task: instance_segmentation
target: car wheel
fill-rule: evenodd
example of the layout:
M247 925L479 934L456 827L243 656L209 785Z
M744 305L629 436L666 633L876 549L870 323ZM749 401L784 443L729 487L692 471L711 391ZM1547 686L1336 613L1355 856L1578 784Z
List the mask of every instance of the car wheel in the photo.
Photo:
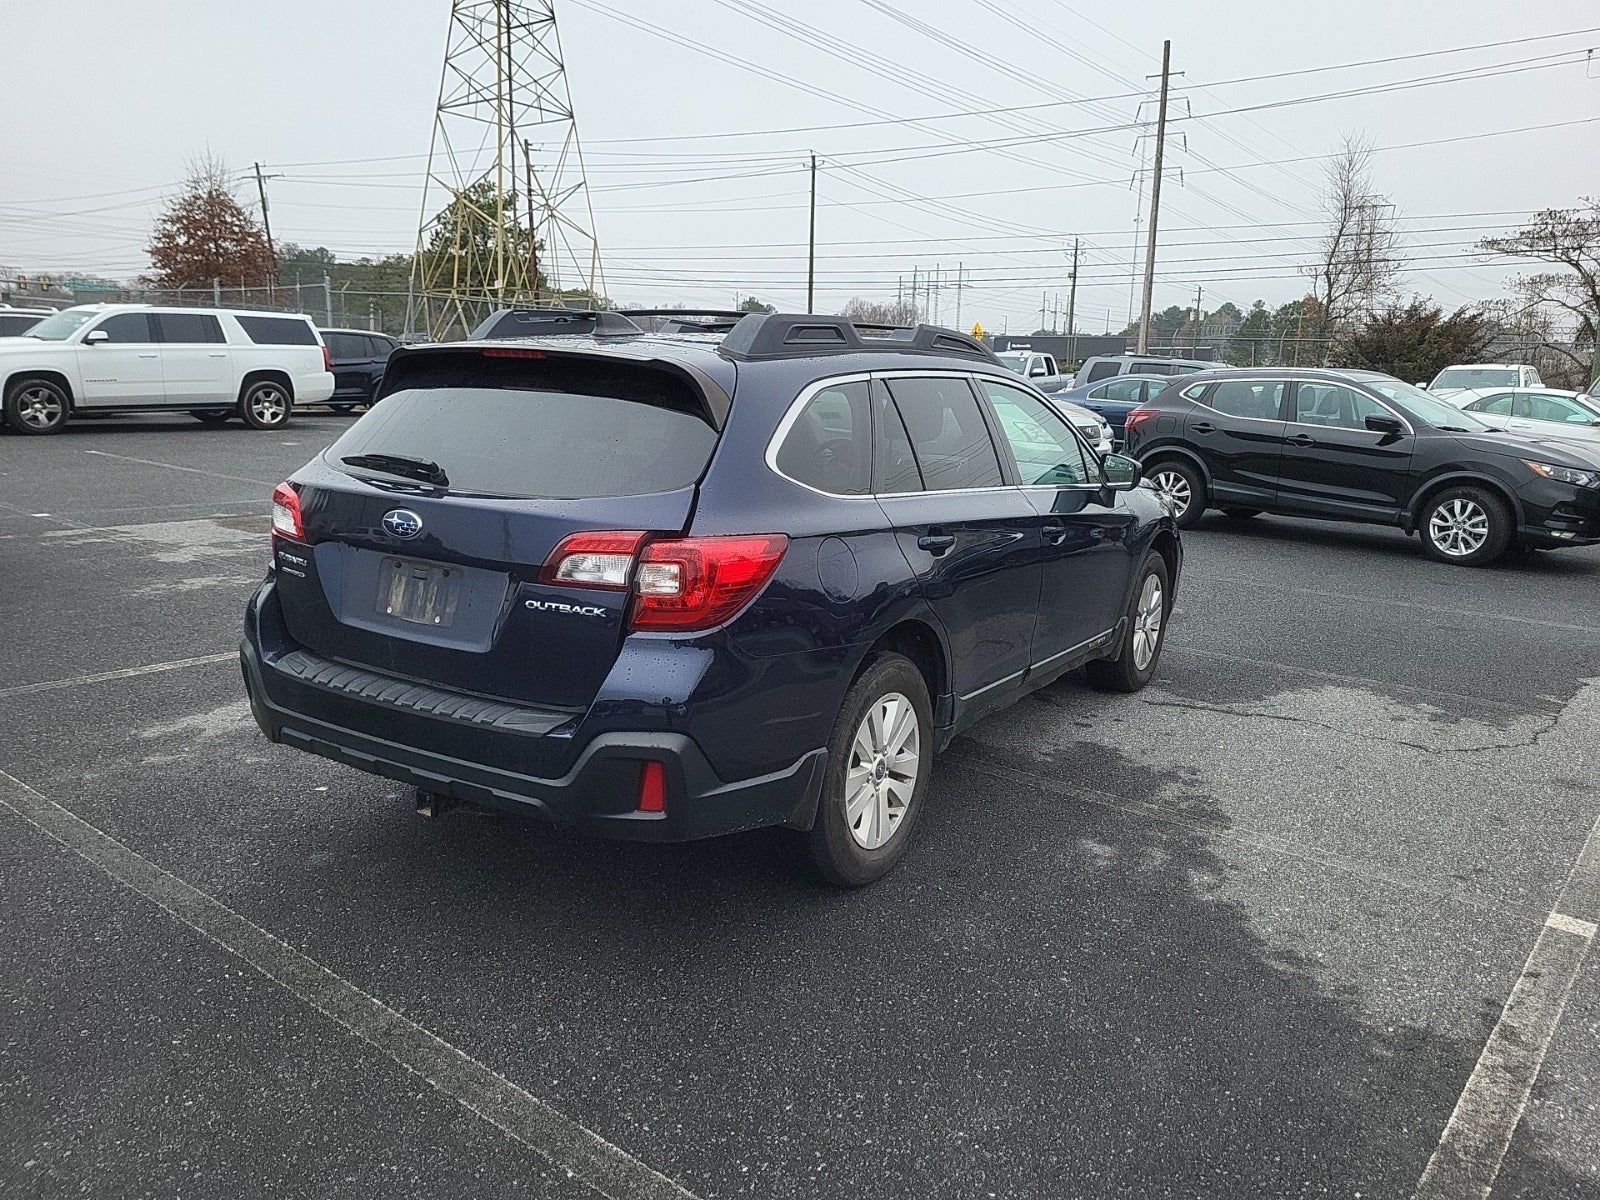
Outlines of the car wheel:
M1512 536L1512 519L1508 506L1498 495L1484 488L1468 485L1445 489L1431 498L1421 513L1418 526L1424 550L1435 560L1463 566L1487 566L1504 554Z
M58 432L66 422L70 406L64 389L50 380L38 378L22 378L11 385L4 398L3 411L6 423L11 429L22 434L39 435Z
M891 870L905 852L920 812L932 763L933 734L929 696L923 676L911 661L895 653L877 657L847 693L830 738L823 787L813 828L804 836L812 864L826 881L842 887L857 887L873 882Z
M1263 510L1250 508L1232 507L1225 507L1220 510L1227 517L1235 519L1248 519L1260 515Z
M224 423L234 414L227 410L205 410L203 411L192 411L190 415L202 422L209 425L218 425Z
M1197 469L1185 462L1168 460L1155 465L1146 476L1152 486L1167 502L1172 511L1175 523L1181 528L1189 528L1198 522L1205 510L1207 498L1204 480Z
M1149 553L1143 562L1125 615L1126 628L1120 652L1115 658L1096 660L1085 665L1089 683L1102 690L1128 692L1140 691L1153 677L1163 644L1171 603L1170 583L1166 561L1157 553Z
M239 411L246 424L253 429L264 430L281 428L288 423L291 401L287 388L283 384L270 380L262 380L249 385L241 398Z

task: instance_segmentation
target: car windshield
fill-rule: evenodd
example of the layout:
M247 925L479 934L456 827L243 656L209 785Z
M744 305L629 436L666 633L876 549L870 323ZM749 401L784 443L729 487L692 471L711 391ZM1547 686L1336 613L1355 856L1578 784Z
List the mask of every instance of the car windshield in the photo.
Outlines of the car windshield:
M94 312L71 309L67 309L50 316L28 330L22 336L43 340L56 341L63 341L98 314Z
M1028 356L1024 354L1002 353L996 356L1002 365L1020 375L1026 372Z
M1411 415L1436 428L1472 431L1490 431L1492 427L1475 416L1420 389L1396 379L1383 378L1362 380L1371 388L1402 407Z
M1451 368L1441 372L1431 385L1432 389L1468 389L1484 387L1516 387L1519 382L1519 372L1514 368Z

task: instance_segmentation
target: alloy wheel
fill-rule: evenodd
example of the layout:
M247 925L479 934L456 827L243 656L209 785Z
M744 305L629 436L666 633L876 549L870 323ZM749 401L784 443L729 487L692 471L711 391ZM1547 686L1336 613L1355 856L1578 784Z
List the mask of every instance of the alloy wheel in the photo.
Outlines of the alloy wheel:
M1181 515L1186 512L1193 500L1192 489L1187 479L1181 474L1175 471L1166 469L1158 469L1150 478L1154 489L1171 507L1175 515Z
M288 405L286 395L278 388L267 386L256 389L250 396L249 405L252 414L262 425L274 425L283 420L287 413Z
M1481 505L1470 498L1457 496L1441 504L1433 511L1428 524L1429 539L1440 552L1451 557L1466 557L1480 550L1488 539L1490 531L1489 515Z
M920 724L915 707L905 695L894 691L875 700L863 718L852 743L845 781L846 823L855 842L866 850L878 850L893 838L903 822L916 787L920 762Z
M31 428L38 430L49 430L60 421L64 414L64 407L59 397L49 389L37 386L23 389L16 403L16 416Z
M1133 621L1132 642L1134 665L1141 672L1147 670L1153 660L1159 645L1164 617L1164 595L1160 579L1153 573L1146 577L1142 587Z

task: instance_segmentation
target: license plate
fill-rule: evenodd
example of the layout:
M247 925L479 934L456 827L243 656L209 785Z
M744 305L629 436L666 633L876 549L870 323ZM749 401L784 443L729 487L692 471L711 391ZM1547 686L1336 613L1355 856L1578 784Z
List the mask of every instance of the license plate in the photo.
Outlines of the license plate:
M411 623L445 628L452 624L459 599L462 576L461 570L440 565L390 558L385 558L381 564L377 608L380 613Z

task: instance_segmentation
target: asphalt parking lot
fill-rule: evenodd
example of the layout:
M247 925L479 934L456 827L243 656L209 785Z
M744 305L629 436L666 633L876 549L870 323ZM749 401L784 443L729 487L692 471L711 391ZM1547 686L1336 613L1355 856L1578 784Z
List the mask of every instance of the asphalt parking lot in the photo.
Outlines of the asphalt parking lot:
M846 895L812 884L768 834L683 846L620 845L466 812L424 822L395 784L264 742L248 715L234 654L244 601L263 571L270 489L348 423L322 414L269 434L166 417L80 423L55 438L0 437L0 1194L158 1196L1058 1197L1470 1195L1464 1184L1499 1163L1496 1197L1600 1197L1600 954L1587 953L1600 908L1600 548L1529 556L1483 572L1431 563L1400 533L1262 517L1240 525L1213 516L1186 537L1187 567L1157 682L1141 695L1108 697L1069 679L985 722L940 760L914 853L882 884Z

